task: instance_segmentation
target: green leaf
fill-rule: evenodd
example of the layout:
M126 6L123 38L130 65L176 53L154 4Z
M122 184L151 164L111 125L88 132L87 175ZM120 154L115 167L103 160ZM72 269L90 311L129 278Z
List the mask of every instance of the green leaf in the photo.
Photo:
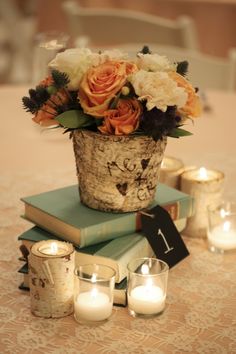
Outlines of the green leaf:
M56 117L55 118L59 123L61 125L66 128L76 129L77 128L83 128L92 125L94 122L94 118L89 115L85 114L83 111L75 110L71 110L62 113Z
M169 137L178 138L184 136L188 136L193 135L192 133L180 128L174 128L168 135Z

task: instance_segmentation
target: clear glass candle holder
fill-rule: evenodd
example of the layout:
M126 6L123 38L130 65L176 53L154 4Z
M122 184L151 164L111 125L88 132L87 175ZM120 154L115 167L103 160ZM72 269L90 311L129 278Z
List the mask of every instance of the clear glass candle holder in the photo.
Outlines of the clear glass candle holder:
M127 292L128 300L128 309L130 314L135 317L152 317L160 314L164 311L166 298L168 277L169 267L167 263L158 259L152 258L139 258L131 261L128 265L128 288Z
M63 51L67 48L69 37L66 33L55 31L46 32L38 33L35 38L33 51L32 56L33 54L32 73L32 85L38 85L41 80L45 79L49 75L50 71L48 65L51 60L55 58L58 53Z
M112 268L104 265L96 264L86 264L75 269L74 305L74 314L76 321L89 323L93 324L107 320L112 315L113 301L113 293L115 281L115 270Z
M216 205L212 205L208 206L208 220L209 222L207 235L209 247L210 251L217 253L223 253L231 251L236 250L236 202L232 201L224 201Z

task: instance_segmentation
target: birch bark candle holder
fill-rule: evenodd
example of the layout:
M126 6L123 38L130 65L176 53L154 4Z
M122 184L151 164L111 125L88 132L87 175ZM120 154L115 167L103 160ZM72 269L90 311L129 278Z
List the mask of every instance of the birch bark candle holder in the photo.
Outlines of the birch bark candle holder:
M160 177L159 181L173 188L174 188L178 189L180 185L180 177L182 173L184 170L184 166L183 162L179 159L168 156L165 156L162 161L160 173Z
M72 244L64 242L51 240L37 242L33 245L28 258L29 262L29 279L30 291L31 311L35 316L47 318L57 318L67 316L73 312L74 273L74 257L75 253Z
M208 205L215 205L219 203L222 197L224 185L224 174L220 171L212 170L201 167L200 169L196 168L185 171L181 176L181 185L180 187L182 191L194 197L195 211L194 215L187 220L187 225L184 231L189 236L198 238L206 238L207 234L208 220L208 214L207 209Z

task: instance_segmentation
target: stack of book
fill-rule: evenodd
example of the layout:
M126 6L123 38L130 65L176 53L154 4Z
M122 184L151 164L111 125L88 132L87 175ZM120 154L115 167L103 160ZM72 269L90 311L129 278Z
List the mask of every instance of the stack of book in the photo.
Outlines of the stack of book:
M22 198L25 206L25 211L23 217L33 223L33 227L19 236L20 246L22 253L21 260L25 262L18 272L23 273L23 281L19 288L27 290L29 287L29 283L27 259L27 255L30 251L31 246L38 241L52 239L58 239L74 243L76 253L75 262L77 266L90 263L97 263L112 266L116 271L116 284L114 292L114 304L126 306L126 287L127 265L130 260L134 258L153 256L153 252L146 238L142 233L139 212L117 214L104 212L91 209L80 203L78 193L78 185L73 185L65 188L53 190L35 195ZM159 184L155 200L149 208L159 205L168 210L179 232L185 228L187 219L193 214L193 198L186 194L163 184Z

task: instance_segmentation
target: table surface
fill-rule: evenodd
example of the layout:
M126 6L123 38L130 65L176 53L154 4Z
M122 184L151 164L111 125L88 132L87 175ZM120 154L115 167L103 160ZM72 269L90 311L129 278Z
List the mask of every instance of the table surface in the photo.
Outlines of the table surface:
M0 235L1 239L0 258L0 278L1 282L0 305L0 353L33 353L66 353L70 354L85 353L146 353L150 354L169 353L236 353L236 270L235 253L224 255L217 255L209 252L205 240L183 236L190 253L189 257L170 270L166 311L162 315L153 319L137 319L129 316L127 308L114 307L111 319L101 326L91 327L76 323L72 315L59 319L46 319L34 317L30 311L29 293L20 291L18 287L21 281L21 275L16 271L21 267L19 247L18 235L32 226L20 217L23 212L23 204L19 199L24 196L76 183L75 166L71 140L59 130L42 132L31 121L30 116L21 109L21 97L27 94L27 87L1 86L0 90L1 112L0 147ZM188 165L202 166L222 170L226 176L225 198L236 199L235 177L236 148L235 135L236 123L234 109L236 98L235 94L219 92L207 92L206 96L212 112L205 112L195 123L193 127L189 126L195 135L178 140L169 139L166 154L180 158Z

